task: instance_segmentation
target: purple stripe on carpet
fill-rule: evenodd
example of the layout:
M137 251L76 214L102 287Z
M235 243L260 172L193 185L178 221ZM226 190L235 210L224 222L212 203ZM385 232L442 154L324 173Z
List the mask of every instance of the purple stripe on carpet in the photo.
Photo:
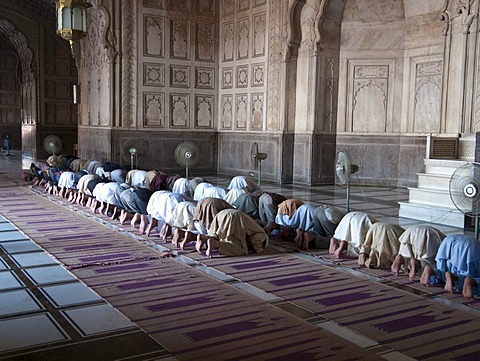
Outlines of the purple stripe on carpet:
M83 246L67 247L63 248L65 252L66 251L71 251L90 250L97 249L106 247L110 247L114 246L113 243L98 243L98 244Z
M459 326L463 326L471 322L471 320L466 321L465 319L460 321L454 322L447 325L441 325L434 327L428 329L428 331L424 330L389 339L384 340L381 342L388 343L397 342L415 338L416 337L424 337L428 333L434 333L438 332L440 333L446 330L451 328L455 328ZM398 327L401 331L402 325L399 323ZM477 341L477 345L479 341L477 338L476 343ZM454 333L451 334L454 335Z
M247 263L243 264L231 265L231 268L238 270L243 270L252 268L256 268L260 267L261 268L274 265L278 265L280 263L276 261L268 261L266 262L259 262Z
M172 302L163 303L158 305L150 306L144 307L151 312L155 312L181 307L181 308L193 306L201 304L205 305L206 304L212 301L212 297L196 297L192 298L179 300L176 300Z
M415 327L422 326L438 321L435 316L430 316L419 314L417 315L413 315L411 316L398 318L394 320L389 321L376 324L376 327L388 333L392 333L397 331L400 329L402 330Z
M235 333L251 330L261 326L261 322L243 321L233 323L229 323L209 328L203 328L202 330L184 333L188 337L193 341L197 342L216 337L224 336Z
M306 275L304 276L303 276L288 278L283 279L274 281L270 281L269 283L275 286L282 286L294 284L299 284L297 283L304 282L317 281L322 277L310 275ZM311 286L310 284L309 287Z
M122 290L131 290L141 288L149 287L159 285L163 285L175 283L176 279L166 278L161 278L163 279L158 279L149 281L132 283L132 284L119 285L118 288Z
M55 236L50 237L50 240L55 241L71 240L90 238L98 237L98 235L94 234L74 234L76 235L67 236L53 237Z
M105 260L116 259L130 257L133 255L130 253L118 253L116 254L111 254L103 256L95 256L91 257L81 258L79 259L83 262L93 262Z

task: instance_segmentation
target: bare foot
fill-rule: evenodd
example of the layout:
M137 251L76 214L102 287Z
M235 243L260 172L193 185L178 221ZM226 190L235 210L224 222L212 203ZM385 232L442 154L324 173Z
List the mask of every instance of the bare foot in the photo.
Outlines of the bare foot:
M365 262L365 267L370 268L368 269L374 268L372 262L371 258L367 258Z
M201 253L202 251L202 249L208 238L204 235L198 234L197 236L196 245L195 243L195 248L198 253Z
M358 264L360 267L364 267L365 265L366 260L368 260L368 257L366 253L360 253L359 257L358 258Z
M216 240L212 238L208 238L206 241L207 246L206 255L208 258L212 258L213 254L212 255L213 251L219 248L219 241Z
M130 223L131 227L136 228L137 228L137 223L141 222L140 221L140 215L139 213L135 213L135 214L131 220Z
M172 246L174 247L178 247L179 241L184 238L186 232L178 228L175 228L175 230L174 234L172 238Z
M147 225L148 225L148 216L143 214L142 214L140 216L140 221L139 230L141 234L145 233Z
M476 281L472 278L467 276L464 281L464 283L462 293L464 298L467 299L473 299L473 286L474 288L477 284Z
M165 223L164 223L160 231L160 238L164 240L167 240L168 236L172 235L171 234L171 226L169 224Z
M410 257L410 263L409 280L411 281L415 280L415 278L419 268L419 261L412 257L411 259Z
M146 227L145 234L148 236L150 236L151 233L154 228L158 225L158 221L157 219L152 217L150 223L147 228Z
M336 239L332 237L330 241L329 252L330 255L333 256L334 256L335 252L339 245L337 240Z
M301 246L303 242L303 233L304 233L301 229L297 228L296 231L296 235L294 239L295 242L298 249L302 249Z
M301 245L301 250L308 250L310 242L314 239L313 235L308 232L304 232L303 241L303 242Z
M179 244L178 247L183 251L186 244L195 240L195 234L194 234L190 232L185 232L185 234L182 240Z
M447 271L446 273L445 271L446 283L444 287L444 288L447 292L454 293L454 284L456 277L451 273Z
M346 241L340 241L340 243L336 250L335 249L334 256L335 258L339 259L342 253L343 253L347 250L348 244Z
M119 208L118 207L114 207L113 210L113 212L111 216L111 219L114 220L119 218L121 212Z
M398 254L395 258L394 262L392 263L391 270L392 274L396 276L399 276L401 265L403 264L404 260L402 255Z
M430 277L431 277L433 271L431 267L428 265L426 265L419 280L421 285L427 287L429 286Z

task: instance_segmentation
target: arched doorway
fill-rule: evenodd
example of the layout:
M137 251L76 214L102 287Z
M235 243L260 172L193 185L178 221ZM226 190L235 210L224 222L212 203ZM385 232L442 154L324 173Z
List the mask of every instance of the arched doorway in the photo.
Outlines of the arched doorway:
M21 150L21 85L20 81L21 73L21 68L18 57L13 46L5 37L0 34L0 138L2 141L8 136L10 150Z

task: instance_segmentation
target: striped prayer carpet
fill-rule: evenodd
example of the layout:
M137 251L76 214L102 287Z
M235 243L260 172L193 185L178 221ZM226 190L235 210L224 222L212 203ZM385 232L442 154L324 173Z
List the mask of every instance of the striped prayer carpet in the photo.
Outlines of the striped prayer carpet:
M27 190L17 193L15 197L2 197L0 201L0 213L51 254L83 282L144 330L178 360L313 360L318 359L371 360L380 358L375 354L351 343L295 316L267 302L262 301L173 258L120 231L90 219L98 216L87 217L50 201L52 197L40 196Z

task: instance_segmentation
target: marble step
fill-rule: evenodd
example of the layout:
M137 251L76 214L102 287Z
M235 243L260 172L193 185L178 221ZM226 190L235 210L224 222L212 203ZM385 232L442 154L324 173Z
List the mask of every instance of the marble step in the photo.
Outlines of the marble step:
M425 189L429 188L431 189L435 189L448 191L450 182L451 176L446 174L419 173L418 173L417 175L418 181L418 188Z
M425 169L425 173L432 174L442 174L451 176L457 168L469 162L460 160L451 160L429 159L424 160Z
M462 228L469 228L473 227L473 221L462 213L458 209L438 206L434 207L435 206L411 202L399 202L400 207L399 210L399 217L420 220L430 223Z
M448 189L444 190L445 189L417 188L408 188L409 192L409 201L415 203L428 205L433 206L441 205L443 207L455 209L456 208L451 199Z

